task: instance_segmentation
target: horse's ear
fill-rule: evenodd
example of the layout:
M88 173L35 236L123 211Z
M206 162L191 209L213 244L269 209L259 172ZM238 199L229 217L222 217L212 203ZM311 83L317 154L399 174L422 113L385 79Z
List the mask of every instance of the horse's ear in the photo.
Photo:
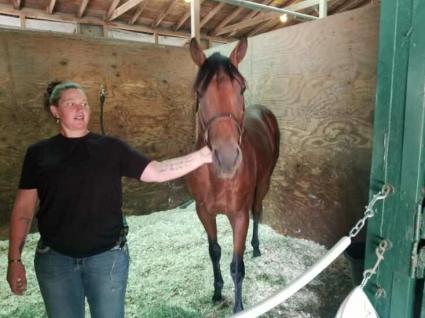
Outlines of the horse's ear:
M206 58L206 57L202 50L199 46L198 42L197 42L196 38L192 38L190 44L190 49L192 60L200 67L205 62Z
M245 56L247 51L248 41L247 43L247 38L243 37L245 38L240 39L238 43L234 49L233 50L229 57L232 63L237 67L238 65L242 60Z

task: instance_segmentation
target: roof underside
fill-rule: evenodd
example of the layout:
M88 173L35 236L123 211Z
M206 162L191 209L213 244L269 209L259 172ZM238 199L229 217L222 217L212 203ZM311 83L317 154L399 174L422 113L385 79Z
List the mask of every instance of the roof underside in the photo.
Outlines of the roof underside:
M182 0L44 0L0 0L0 14L19 16L24 19L26 18L92 24L101 25L105 27L135 31L154 34L189 38L191 33L190 4ZM258 11L213 0L201 0L200 17L201 34L202 38L220 42L227 42L236 38L255 35L302 22L299 18L290 17L286 23L279 20L279 13L275 12ZM327 15L331 15L363 6L375 0L328 0L327 7ZM252 2L275 7L291 9L306 4L314 2L314 0L252 0ZM317 16L319 11L318 4L296 11L307 14Z

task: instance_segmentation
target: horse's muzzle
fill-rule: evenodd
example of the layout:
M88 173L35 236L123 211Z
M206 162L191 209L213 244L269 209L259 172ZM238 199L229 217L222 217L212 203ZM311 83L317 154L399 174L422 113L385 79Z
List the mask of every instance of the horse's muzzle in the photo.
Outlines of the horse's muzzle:
M228 143L230 144L224 144L217 147L212 146L213 154L213 164L217 177L224 179L230 179L235 175L237 170L241 163L242 159L242 153L239 145L235 145Z

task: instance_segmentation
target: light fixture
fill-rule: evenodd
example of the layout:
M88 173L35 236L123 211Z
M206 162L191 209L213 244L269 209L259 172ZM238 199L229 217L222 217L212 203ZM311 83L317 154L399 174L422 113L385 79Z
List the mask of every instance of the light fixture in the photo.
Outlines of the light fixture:
M192 1L190 0L183 0L187 3L190 3Z
M284 14L280 16L280 20L283 24L284 23L288 21L288 15L286 14Z

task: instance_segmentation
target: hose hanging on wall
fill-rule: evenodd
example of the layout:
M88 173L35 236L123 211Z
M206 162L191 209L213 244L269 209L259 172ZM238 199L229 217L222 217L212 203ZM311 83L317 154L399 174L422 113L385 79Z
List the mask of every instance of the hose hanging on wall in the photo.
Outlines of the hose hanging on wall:
M100 89L99 95L100 103L100 127L102 135L105 135L104 126L103 116L104 104L106 97L104 88L103 84L101 84Z

